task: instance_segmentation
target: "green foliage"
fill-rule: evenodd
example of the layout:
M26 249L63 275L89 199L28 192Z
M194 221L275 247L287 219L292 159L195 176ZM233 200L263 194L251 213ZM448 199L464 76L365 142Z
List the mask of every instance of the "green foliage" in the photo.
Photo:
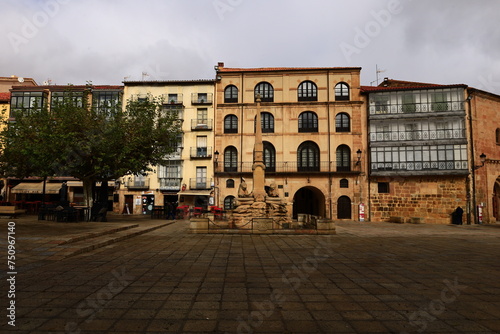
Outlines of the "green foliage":
M82 99L78 100L69 91L62 101L52 104L51 108L34 109L28 114L16 114L15 122L8 122L0 134L0 144L3 149L3 153L0 158L0 171L3 175L21 177L62 175L75 177L84 180L102 181L116 178L128 174L136 174L150 170L152 166L160 164L173 149L172 143L180 132L180 125L174 116L162 113L160 100L151 96L139 101L127 101L125 108L120 105L99 108L88 103L90 91L85 92Z

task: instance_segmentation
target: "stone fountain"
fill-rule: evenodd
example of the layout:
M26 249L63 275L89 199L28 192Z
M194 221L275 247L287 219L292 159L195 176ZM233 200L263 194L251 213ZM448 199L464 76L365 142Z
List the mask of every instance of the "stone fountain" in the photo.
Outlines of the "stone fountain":
M230 226L237 228L251 228L250 224L254 224L253 228L262 229L279 229L285 227L290 226L291 221L285 201L279 197L274 181L266 188L263 142L262 138L261 119L260 96L256 96L257 108L255 142L254 146L252 172L253 170L253 191L249 193L245 179L241 177L238 193L238 197L234 202L235 207L230 218Z

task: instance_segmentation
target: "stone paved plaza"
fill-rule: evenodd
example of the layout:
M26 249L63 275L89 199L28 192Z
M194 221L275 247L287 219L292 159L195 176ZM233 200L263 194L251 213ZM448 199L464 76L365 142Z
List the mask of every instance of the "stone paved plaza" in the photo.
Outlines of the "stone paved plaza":
M7 267L7 230L9 219L2 218L1 242L3 258L1 288L3 317L0 333L15 333L500 333L500 228L496 226L454 226L345 222L337 225L337 235L214 235L189 234L187 221L166 221L150 220L145 217L132 218L112 217L108 223L64 223L41 222L28 218L13 220L16 224L16 252L15 298L4 299L9 290ZM7 325L9 300L15 300L15 327ZM115 236L150 227L154 229L112 241ZM92 244L99 244L93 251L87 247Z

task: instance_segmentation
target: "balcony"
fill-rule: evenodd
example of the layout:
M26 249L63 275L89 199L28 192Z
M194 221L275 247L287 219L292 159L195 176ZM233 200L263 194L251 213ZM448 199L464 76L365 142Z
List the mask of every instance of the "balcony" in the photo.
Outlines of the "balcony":
M189 189L192 190L206 190L211 189L212 185L212 179L202 178L190 178L189 181Z
M212 147L191 147L190 150L190 158L193 159L211 159L212 157Z
M193 119L191 122L191 130L194 131L211 131L213 126L212 127L213 120L211 119Z
M211 105L213 102L213 94L211 93L192 93L191 98L191 104L196 105Z
M382 104L371 104L369 107L369 115L388 114L402 114L425 113L445 112L454 111L464 111L464 102L436 102L432 103L412 103L400 104L396 103Z
M128 178L128 179L125 184L126 187L130 190L147 190L149 189L150 179L148 178Z
M163 104L166 105L182 105L183 103L183 94L162 94L161 97L162 95Z
M439 140L466 139L466 134L465 129L444 129L442 130L424 130L406 131L374 132L370 133L370 142L396 141L418 141Z
M276 162L266 167L266 173L359 173L360 169L359 165L355 165L357 161L351 161L346 164L338 165L335 161L333 162L323 161L313 165L302 165L295 161L291 162ZM226 164L222 161L217 163L215 167L217 173L252 173L252 162L243 162L235 164Z
M176 192L180 191L182 178L159 178L159 189L162 191L167 191Z

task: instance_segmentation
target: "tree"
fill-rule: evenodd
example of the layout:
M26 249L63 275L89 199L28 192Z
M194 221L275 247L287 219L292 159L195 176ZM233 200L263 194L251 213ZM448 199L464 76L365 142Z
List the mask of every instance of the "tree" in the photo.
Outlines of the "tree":
M107 187L107 181L126 175L150 172L153 167L163 163L167 155L173 152L180 130L180 124L176 115L162 112L162 101L158 98L148 95L145 99L126 101L125 106L120 103L97 106L90 102L91 85L82 93L76 93L69 89L62 100L55 102L48 108L34 108L28 113L15 113L15 121L6 123L4 129L0 133L0 143L3 153L0 158L0 169L5 176L14 176L22 178L32 176L72 176L83 181L86 206L94 205L94 194L92 190L95 182L100 181Z

